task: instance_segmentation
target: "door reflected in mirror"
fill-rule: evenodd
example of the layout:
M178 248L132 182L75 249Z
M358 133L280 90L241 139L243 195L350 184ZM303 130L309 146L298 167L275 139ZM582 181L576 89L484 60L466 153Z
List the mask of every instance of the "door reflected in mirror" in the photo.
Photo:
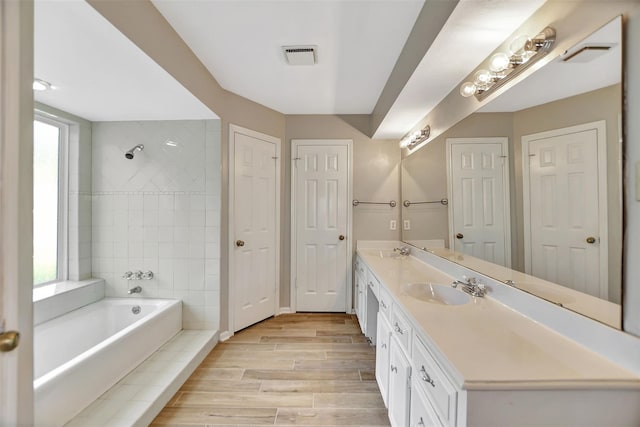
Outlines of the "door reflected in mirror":
M618 17L605 25L539 70L402 161L403 240L501 281L513 283L516 287L617 328L621 328L622 198L622 19ZM448 197L448 204L415 204L414 201L436 201ZM500 141L507 141L502 149Z

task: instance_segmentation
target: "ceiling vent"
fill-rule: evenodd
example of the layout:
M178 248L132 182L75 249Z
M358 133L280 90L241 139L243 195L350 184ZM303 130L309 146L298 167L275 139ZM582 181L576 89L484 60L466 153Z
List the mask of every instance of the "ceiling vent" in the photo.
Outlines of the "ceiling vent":
M283 46L282 48L288 64L291 65L313 65L317 63L317 46Z
M565 56L562 60L565 62L580 62L584 63L589 62L607 53L610 49L617 44L611 43L602 43L600 44L594 44L584 45L580 47L572 53L565 53Z

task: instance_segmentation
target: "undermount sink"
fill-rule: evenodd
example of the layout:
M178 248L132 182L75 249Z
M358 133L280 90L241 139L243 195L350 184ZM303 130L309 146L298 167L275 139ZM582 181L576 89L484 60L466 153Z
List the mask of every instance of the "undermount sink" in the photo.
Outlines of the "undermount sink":
M471 297L465 293L457 289L445 285L429 283L412 283L404 286L405 292L412 297L424 301L437 304L450 305L462 305L471 301Z

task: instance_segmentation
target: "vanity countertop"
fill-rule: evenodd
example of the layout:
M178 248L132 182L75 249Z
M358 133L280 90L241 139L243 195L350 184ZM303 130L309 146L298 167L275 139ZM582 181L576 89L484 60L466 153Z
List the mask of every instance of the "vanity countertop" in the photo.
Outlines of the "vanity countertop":
M456 372L460 386L466 389L491 389L610 388L640 389L640 377L546 327L524 316L491 298L489 285L486 298L475 298L465 305L443 305L422 301L409 296L403 288L409 283L428 282L450 285L454 278L412 256L394 257L383 257L379 249L358 249L358 254L402 306L404 312L412 317L414 324L421 327L432 343L449 362Z

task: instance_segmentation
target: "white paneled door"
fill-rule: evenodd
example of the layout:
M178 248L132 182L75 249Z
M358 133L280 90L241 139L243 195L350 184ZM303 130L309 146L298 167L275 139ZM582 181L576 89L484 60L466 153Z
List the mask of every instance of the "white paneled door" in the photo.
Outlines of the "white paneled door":
M232 218L231 247L233 268L232 279L233 321L233 330L237 331L271 316L275 315L279 256L278 233L279 213L279 170L278 166L279 140L259 133L232 126L230 132L233 155Z
M295 307L297 311L336 312L347 312L348 298L351 294L350 285L350 271L351 237L348 233L350 225L350 147L351 141L304 141L294 140L292 144L294 205L292 209L293 220L295 227L292 249L295 253L292 277L295 290Z
M457 138L447 140L447 159L449 196L450 248L496 264L511 267L510 221L509 210L508 154L507 138Z
M523 171L525 210L525 269L527 273L599 297L607 298L607 254L606 199L605 125L603 121L590 124L561 129L523 137Z
M0 427L33 426L33 315L32 311L33 291L32 209L33 123L33 93L31 87L33 80L33 48L31 35L33 31L33 2L24 1L1 1L0 6L0 82Z

